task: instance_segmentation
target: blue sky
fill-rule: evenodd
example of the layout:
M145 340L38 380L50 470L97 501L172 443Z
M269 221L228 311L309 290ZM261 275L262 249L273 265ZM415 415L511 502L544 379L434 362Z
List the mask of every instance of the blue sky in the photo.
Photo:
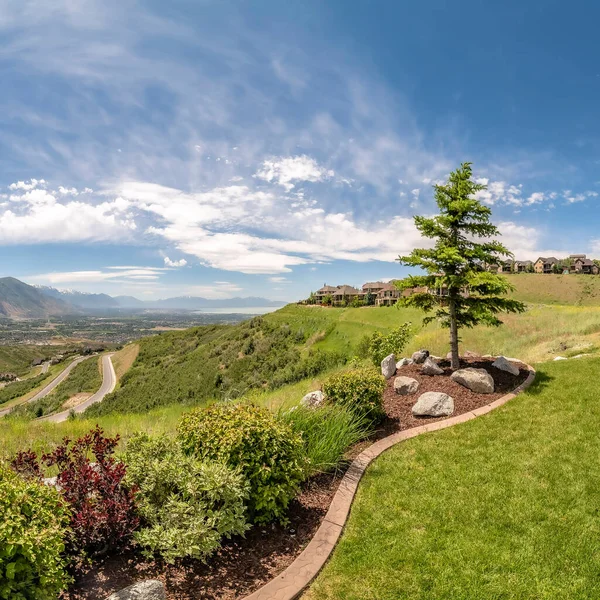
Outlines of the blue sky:
M152 298L189 294L216 297L258 295L285 300L299 299L326 282L354 284L406 274L393 258L422 244L411 216L433 212L432 187L462 161L473 161L476 177L490 186L480 199L491 206L505 243L520 259L583 252L600 258L597 209L600 199L600 67L596 26L600 9L594 2L533 2L427 1L416 3L385 1L226 1L0 0L0 125L0 274L58 287Z

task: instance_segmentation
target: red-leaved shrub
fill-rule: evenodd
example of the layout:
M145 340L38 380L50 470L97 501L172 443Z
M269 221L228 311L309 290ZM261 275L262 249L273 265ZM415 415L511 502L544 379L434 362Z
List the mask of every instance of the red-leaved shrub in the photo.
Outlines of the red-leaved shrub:
M74 554L86 553L95 555L126 547L139 523L135 502L136 489L127 489L123 483L127 466L114 458L113 454L119 440L119 435L114 438L105 437L98 425L94 430L73 442L67 438L52 452L41 457L41 461L48 467L56 466L58 470L56 484L71 511L70 526L73 532L68 549ZM13 469L27 476L39 478L42 472L35 453L28 451L19 453L12 462Z

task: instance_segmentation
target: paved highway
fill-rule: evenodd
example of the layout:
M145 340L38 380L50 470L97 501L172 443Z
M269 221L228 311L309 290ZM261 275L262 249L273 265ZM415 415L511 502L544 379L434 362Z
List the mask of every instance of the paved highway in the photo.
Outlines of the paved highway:
M61 383L70 373L75 366L90 357L81 357L76 359L71 363L53 380L40 391L27 401L27 403L31 403L43 398ZM1 410L0 411L0 418L11 411L14 406Z
M36 420L39 421L46 421L58 423L67 420L71 411L77 413L81 413L91 405L98 402L102 401L106 395L114 390L117 382L116 374L114 368L111 358L112 354L102 356L102 366L103 380L100 389L92 396L74 408L50 415Z

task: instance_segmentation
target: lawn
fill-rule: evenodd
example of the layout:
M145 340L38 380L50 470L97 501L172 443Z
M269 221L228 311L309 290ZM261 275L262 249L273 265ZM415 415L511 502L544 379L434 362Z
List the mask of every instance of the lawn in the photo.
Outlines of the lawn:
M372 464L362 481L346 529L330 561L305 596L306 600L347 600L452 599L456 600L511 599L594 599L600 597L600 435L600 408L595 378L589 376L600 368L600 358L584 359L539 365L537 381L528 391L488 415L450 429L412 439L391 449Z

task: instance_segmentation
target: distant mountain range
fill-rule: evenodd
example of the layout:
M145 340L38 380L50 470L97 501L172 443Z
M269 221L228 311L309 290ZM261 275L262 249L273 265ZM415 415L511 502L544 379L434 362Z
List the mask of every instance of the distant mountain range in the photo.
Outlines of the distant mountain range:
M61 290L45 286L32 286L11 277L0 278L0 316L15 318L44 318L51 315L84 314L91 314L121 309L134 310L189 311L193 310L232 309L259 307L280 307L286 303L274 301L259 297L238 297L218 300L189 296L178 297L152 301L143 301L131 296L118 296L114 297L101 293L85 293L73 290Z
M0 278L0 316L15 318L40 318L50 315L65 315L74 312L72 306L63 300L45 294L39 289L24 283L17 279L10 277Z

